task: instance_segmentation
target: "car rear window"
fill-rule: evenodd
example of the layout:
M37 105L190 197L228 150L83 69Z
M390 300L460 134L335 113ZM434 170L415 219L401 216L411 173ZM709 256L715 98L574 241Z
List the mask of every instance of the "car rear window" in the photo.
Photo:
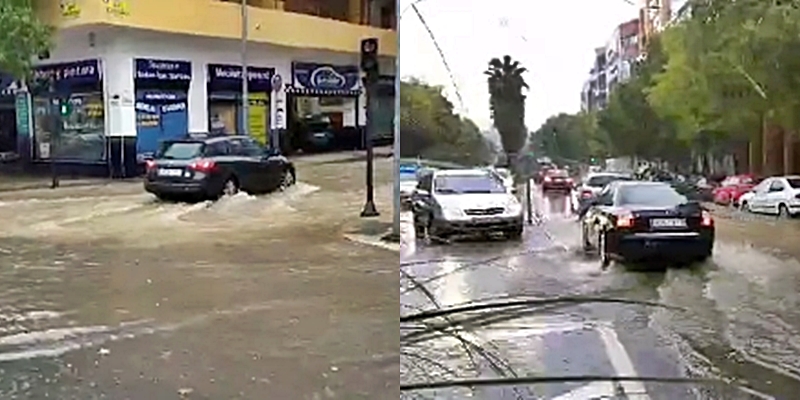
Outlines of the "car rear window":
M590 187L597 187L601 188L605 186L614 181L621 181L625 180L626 181L631 179L627 177L614 175L602 175L590 177L586 183Z
M162 144L161 150L158 154L158 158L181 160L192 159L201 156L205 145L203 142L166 142Z
M795 189L800 189L800 178L790 178L786 180L792 188Z
M548 176L562 178L568 177L568 175L567 171L561 170L552 170L548 171Z
M619 188L618 205L635 205L659 207L671 207L687 202L687 198L679 193L669 185L626 185Z

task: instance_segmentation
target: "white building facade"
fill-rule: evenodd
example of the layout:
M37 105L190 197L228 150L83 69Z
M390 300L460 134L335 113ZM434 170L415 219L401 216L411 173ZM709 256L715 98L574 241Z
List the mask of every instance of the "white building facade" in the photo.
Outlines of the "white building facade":
M339 100L303 102L301 108L310 113L327 113L338 116L340 126L358 128L366 123L366 103L357 54L282 47L250 42L247 49L249 114L246 121L241 110L242 95L241 42L200 36L174 35L133 29L108 27L94 30L71 29L59 32L54 50L36 65L33 82L29 88L30 122L26 132L19 132L30 149L30 158L35 162L56 158L61 162L108 167L110 175L130 176L145 156L156 151L160 141L192 133L219 131L230 133L247 132L266 145L270 145L277 132L287 129L289 114L298 112L298 107L286 103L289 98L310 97ZM394 77L393 59L381 60L381 74ZM58 112L64 120L58 130L47 119ZM61 110L53 110L56 103Z

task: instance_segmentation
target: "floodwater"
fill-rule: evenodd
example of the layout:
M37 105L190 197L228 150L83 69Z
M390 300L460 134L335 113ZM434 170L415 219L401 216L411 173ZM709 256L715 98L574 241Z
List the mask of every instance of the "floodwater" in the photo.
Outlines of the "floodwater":
M1 399L236 399L398 398L397 388L396 253L348 242L344 237L363 205L362 181L363 163L343 161L332 166L309 157L296 163L300 183L286 191L262 196L237 195L214 202L191 204L161 203L142 191L141 183L114 183L102 186L0 193L0 395ZM378 161L378 207L390 206L390 161Z
M579 252L579 226L572 212L572 197L535 193L534 204L537 211L536 225L528 226L522 242L463 240L441 245L414 238L409 215L404 216L405 234L401 256L405 276L401 275L401 313L407 315L426 309L467 304L492 299L543 299L564 296L588 296L659 303L673 308L641 304L592 304L538 306L452 316L466 320L460 330L442 334L411 323L401 326L403 383L501 376L632 376L662 378L711 378L719 383L621 383L615 388L611 383L594 381L449 390L419 391L431 398L585 399L611 396L622 391L634 399L739 399L762 398L793 399L800 388L800 314L797 310L800 285L800 264L786 243L800 236L793 221L732 217L720 211L717 220L717 242L713 259L705 264L686 267L662 266L650 271L617 264L603 272L598 261ZM428 294L416 287L410 277L427 288Z

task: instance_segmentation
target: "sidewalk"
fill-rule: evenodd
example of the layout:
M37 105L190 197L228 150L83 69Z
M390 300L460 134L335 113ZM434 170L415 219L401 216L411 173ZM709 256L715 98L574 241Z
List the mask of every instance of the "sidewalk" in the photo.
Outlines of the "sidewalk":
M51 188L52 178L48 176L22 175L0 175L0 192L20 191L25 190L42 189ZM94 178L59 178L59 187L75 187L99 185L103 185L112 182L108 179Z

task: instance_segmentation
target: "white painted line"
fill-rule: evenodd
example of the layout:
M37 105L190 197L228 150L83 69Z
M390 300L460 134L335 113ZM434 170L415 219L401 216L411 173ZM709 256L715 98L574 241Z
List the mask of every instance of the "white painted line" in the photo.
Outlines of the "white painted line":
M606 398L614 395L614 385L609 382L595 382L554 398L551 400L580 400L593 399Z
M401 247L399 243L387 242L370 236L358 234L347 234L344 238L353 242L375 247L381 248L387 250L395 252L400 253Z
M616 372L616 376L632 377L639 376L630 357L613 329L598 326L597 330L605 346L606 352ZM637 398L643 400L650 400L643 383L630 381L619 383L628 395L637 395Z

